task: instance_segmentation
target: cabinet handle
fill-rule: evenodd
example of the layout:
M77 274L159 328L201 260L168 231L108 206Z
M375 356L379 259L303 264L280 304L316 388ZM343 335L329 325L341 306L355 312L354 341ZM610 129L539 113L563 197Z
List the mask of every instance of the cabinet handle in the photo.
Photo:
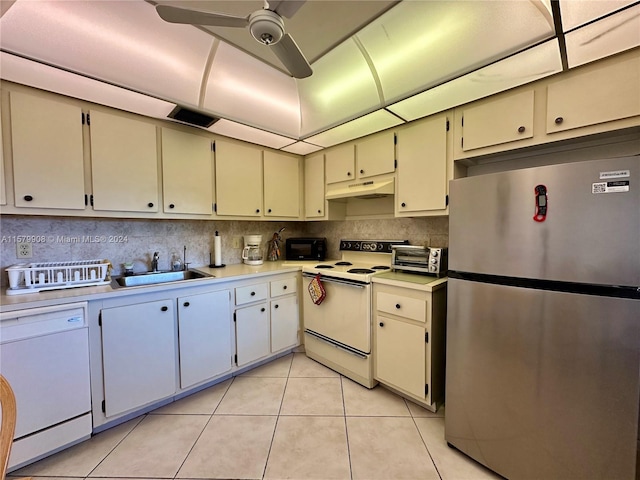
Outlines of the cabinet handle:
M526 129L525 128L524 126L520 126L518 129L519 134L520 133L524 133Z
M184 302L183 306L185 307L189 307L190 306L190 302Z
M161 311L165 312L168 311L168 307L166 306L162 306L161 309Z
M150 202L148 204L149 209L150 207L151 209L154 205L154 203Z
M171 209L175 208L175 206L173 203L169 205L170 210Z
M26 195L22 198L24 198L24 200L29 202L33 200L33 197L30 195Z
M364 170L362 168L360 171L360 174L364 174Z
M278 309L280 307L278 306L280 305L276 304L275 303L274 308Z
M554 123L558 125L562 124L564 119L562 118L564 117L557 117L556 119L555 117Z
M272 209L268 209L268 213L271 213L272 211Z
M400 304L396 304L395 307L396 309L400 309L401 307L401 305Z
M256 213L260 213L260 209L256 209Z
M283 288L285 291L287 289L287 285L284 285Z
M382 322L380 322L379 325L380 327L384 327L384 323Z
M265 308L263 308L265 307L261 308L261 312L265 312Z
M406 207L406 203L404 202L402 202L401 205L401 207Z
M320 213L321 215L321 210L320 209L317 211L319 215Z
M347 176L351 176L351 172L347 172Z
M256 292L252 291L250 294L251 296L255 296L256 294Z

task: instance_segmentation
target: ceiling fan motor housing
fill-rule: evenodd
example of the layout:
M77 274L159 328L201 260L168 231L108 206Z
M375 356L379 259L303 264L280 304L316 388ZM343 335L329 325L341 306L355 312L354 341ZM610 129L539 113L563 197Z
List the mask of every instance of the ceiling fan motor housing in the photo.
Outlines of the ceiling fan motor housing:
M268 45L276 44L284 36L284 23L281 17L273 11L264 9L252 13L249 18L249 30L254 38L261 43Z

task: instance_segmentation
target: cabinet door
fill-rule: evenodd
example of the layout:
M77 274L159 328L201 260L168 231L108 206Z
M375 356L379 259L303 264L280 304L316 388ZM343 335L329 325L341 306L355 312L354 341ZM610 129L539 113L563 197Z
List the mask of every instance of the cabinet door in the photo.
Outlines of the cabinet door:
M158 212L158 163L155 125L126 117L93 110L90 114L91 122L90 129L93 196L93 210L104 211Z
M229 291L220 291L182 297L178 298L179 357L180 365L180 385L183 389L219 375L231 369L231 319L229 305Z
M175 318L172 300L157 301L104 309L101 312L105 402L105 415L108 417L137 408L172 395L176 390Z
M563 131L586 126L600 124L614 120L627 118L640 115L640 56L601 68L596 68L550 84L547 89L547 105L546 128L547 133Z
M325 154L325 172L327 184L356 179L355 178L355 149L354 145L346 145L337 147L329 151Z
M10 92L10 101L15 207L29 207L85 210L84 170L82 128L82 110L76 106L17 92Z
M269 313L265 302L254 306L238 309L235 314L236 324L236 345L237 365L242 366L251 362L257 360L270 354L270 336Z
M397 149L398 162L397 177L396 208L397 214L446 209L447 177L447 115L438 115L398 131L397 136L398 140Z
M198 214L212 215L213 193L212 151L210 138L170 129L162 128L162 137L163 204L164 212L171 213Z
M356 148L357 174L359 178L364 178L387 173L392 173L395 169L395 156L394 133L393 131L378 134L357 143Z
M262 150L229 142L216 141L215 145L216 199L216 211L218 215L260 217L262 210L263 185L262 168Z
M0 117L0 205L6 205L6 187L5 183L4 162L4 154L2 129L1 114ZM0 108L0 113L2 110Z
M305 158L305 218L318 218L325 216L325 177L324 154L319 154Z
M264 202L265 216L286 217L291 217L298 218L300 215L300 161L298 158L269 151L264 151Z
M298 333L299 329L299 313L297 296L290 296L271 301L271 352L275 353L286 348L290 348L299 345L299 339Z
M462 121L463 137L462 150L467 151L479 148L517 141L533 137L534 95L533 89L522 92L501 97L494 100L483 101L476 105L464 108Z
M377 315L376 320L376 353L375 357L376 377L381 381L401 389L416 396L425 398L426 360L425 328L419 326Z

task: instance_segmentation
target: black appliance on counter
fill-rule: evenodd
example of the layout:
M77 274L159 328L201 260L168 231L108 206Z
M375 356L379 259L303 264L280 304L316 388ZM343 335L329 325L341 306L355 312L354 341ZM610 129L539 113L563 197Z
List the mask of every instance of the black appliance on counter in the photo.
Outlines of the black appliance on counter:
M325 260L326 252L326 238L322 237L301 237L297 238L290 238L286 239L286 260L314 260L321 261Z

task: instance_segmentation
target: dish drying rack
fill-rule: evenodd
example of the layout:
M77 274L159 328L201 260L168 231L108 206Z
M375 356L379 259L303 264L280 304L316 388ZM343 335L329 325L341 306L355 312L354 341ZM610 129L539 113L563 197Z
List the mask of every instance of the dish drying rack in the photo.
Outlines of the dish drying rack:
M39 291L101 285L109 283L108 277L110 264L109 260L83 260L79 261L32 263L14 265L6 269L9 279L9 287L6 294L11 295L40 292Z

